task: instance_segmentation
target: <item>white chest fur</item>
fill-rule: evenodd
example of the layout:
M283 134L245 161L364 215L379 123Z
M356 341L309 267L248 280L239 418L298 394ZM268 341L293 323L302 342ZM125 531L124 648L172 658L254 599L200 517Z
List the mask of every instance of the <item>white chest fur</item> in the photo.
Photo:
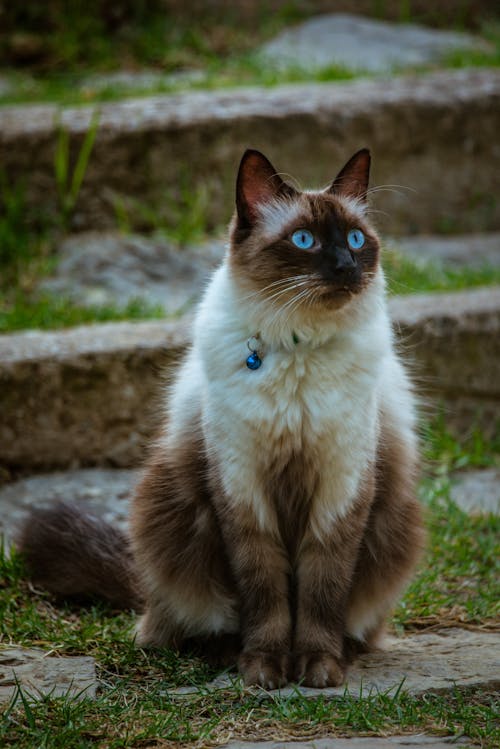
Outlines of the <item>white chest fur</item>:
M372 307L365 316L357 309L350 322L339 325L333 320L317 329L297 318L280 329L266 330L266 312L257 305L244 305L238 297L224 265L215 275L201 305L195 325L193 350L183 369L174 392L174 422L182 422L193 403L201 401L201 412L207 444L219 466L225 490L233 502L246 504L253 512L258 523L269 530L275 527L264 478L291 457L305 451L317 475L311 518L312 527L319 537L347 509L355 498L366 467L374 457L377 441L379 400L381 396L381 373L392 356L391 337L384 306L379 299L364 301ZM263 341L262 366L254 372L246 367L247 339L258 330ZM290 325L294 325L299 341L295 345Z

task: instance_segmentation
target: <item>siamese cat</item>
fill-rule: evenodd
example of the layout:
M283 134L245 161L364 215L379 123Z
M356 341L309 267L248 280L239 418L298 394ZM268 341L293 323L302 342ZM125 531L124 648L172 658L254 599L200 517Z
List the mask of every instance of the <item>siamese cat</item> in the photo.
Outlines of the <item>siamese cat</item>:
M57 593L101 594L117 605L142 609L136 634L138 645L197 649L224 662L237 664L245 684L277 689L291 679L316 688L342 684L351 658L380 643L388 615L412 573L423 544L422 519L415 492L418 458L413 390L395 349L386 306L384 277L380 265L380 242L366 212L370 154L365 148L351 158L326 190L301 192L281 178L266 157L256 150L246 150L237 175L236 210L230 227L230 248L206 289L195 316L191 346L166 397L164 425L135 494L131 510L130 539L65 505L37 512L21 533L19 544L35 577Z

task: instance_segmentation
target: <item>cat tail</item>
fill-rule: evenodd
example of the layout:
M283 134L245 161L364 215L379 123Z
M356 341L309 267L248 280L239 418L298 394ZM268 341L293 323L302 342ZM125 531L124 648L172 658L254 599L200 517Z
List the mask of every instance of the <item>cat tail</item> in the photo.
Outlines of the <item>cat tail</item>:
M32 510L20 528L16 540L16 548L23 558L30 576L34 583L61 597L94 598L103 599L119 609L142 609L142 603L129 540L127 536L118 529L100 518L64 502L58 502L48 508L36 508Z

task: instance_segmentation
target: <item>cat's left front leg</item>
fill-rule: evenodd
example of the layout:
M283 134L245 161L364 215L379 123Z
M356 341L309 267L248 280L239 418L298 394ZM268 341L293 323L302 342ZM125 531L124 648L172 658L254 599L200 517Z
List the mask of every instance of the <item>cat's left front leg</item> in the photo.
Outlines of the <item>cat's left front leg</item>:
M308 527L300 548L297 564L297 604L294 643L295 679L306 686L319 688L341 685L344 680L346 666L343 655L343 647L347 601L359 547L361 542L364 524L368 511L368 502L359 502L345 515L336 519L321 534Z
M289 601L289 559L277 535L270 529L259 528L251 512L233 506L222 513L221 526L240 600L240 617L243 648L237 663L246 685L256 684L269 689L285 686L290 676L290 660L292 632L291 615Z

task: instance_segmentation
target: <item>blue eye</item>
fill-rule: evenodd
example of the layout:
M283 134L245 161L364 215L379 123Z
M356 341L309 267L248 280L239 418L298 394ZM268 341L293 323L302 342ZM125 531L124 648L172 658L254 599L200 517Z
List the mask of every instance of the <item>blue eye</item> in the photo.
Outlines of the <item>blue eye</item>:
M365 239L364 235L362 231L358 229L353 229L348 232L347 239L350 248L356 250L362 248L365 243Z
M314 244L315 240L311 232L305 229L299 229L293 233L291 238L294 245L300 249L306 250L311 248Z

